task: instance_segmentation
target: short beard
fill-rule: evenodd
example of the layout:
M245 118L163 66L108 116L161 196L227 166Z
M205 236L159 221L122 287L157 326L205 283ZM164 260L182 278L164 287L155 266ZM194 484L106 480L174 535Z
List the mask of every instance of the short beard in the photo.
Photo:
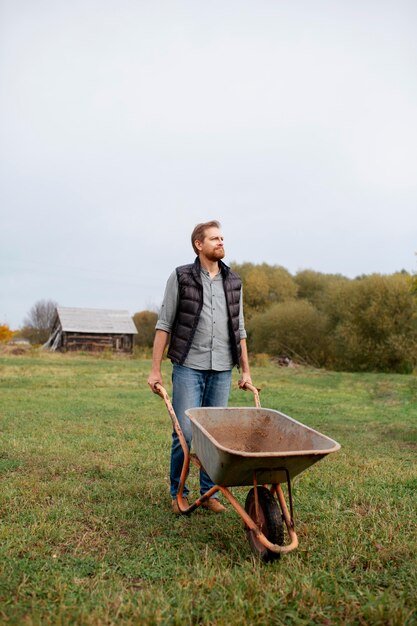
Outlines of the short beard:
M224 258L225 254L225 253L224 249L218 249L220 250L215 250L211 253L210 254L206 254L206 258L210 261L215 262L220 260Z

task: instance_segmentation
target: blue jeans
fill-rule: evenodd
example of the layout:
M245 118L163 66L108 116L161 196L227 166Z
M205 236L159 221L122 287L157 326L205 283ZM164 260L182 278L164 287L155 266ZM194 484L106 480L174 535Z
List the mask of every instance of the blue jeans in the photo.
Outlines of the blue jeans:
M224 407L228 404L232 375L231 370L223 371L197 370L174 364L172 375L173 390L172 395L172 404L189 448L191 447L192 432L190 420L185 414L185 410L195 407ZM175 498L179 487L180 477L183 465L184 455L177 434L173 430L170 469L170 489L171 497ZM204 495L214 484L205 471L200 470L200 494ZM187 496L189 492L188 488L184 486L183 496Z

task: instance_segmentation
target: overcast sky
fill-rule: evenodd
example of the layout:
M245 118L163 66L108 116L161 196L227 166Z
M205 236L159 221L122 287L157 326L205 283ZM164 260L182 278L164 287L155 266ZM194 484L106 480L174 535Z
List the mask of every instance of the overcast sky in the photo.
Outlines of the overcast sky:
M64 306L128 309L131 313L160 305L167 277L175 266L194 260L189 237L196 222L219 218L225 238L226 260L283 265L293 274L304 268L349 276L417 270L417 6L415 0L33 0L0 0L0 322L17 329L36 300L51 299Z

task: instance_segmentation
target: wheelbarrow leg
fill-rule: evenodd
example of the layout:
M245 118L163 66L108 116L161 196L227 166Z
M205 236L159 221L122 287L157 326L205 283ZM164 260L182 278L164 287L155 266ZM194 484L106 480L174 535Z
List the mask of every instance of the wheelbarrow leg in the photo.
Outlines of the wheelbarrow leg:
M286 515L284 517L285 524L286 524L290 539L290 544L283 546L271 543L260 529L256 523L248 514L245 510L232 494L227 487L217 486L220 491L233 507L240 516L247 527L252 531L253 531L258 540L270 551L278 553L288 553L298 547L298 538L294 529L291 525L291 521L289 515L288 510L285 505Z
M281 469L286 473L287 483L289 506L290 507L289 511L286 503L284 494L282 488L280 484L273 484L271 487L271 493L276 494L282 513L283 518L287 527L290 537L292 537L295 533L294 528L295 526L294 521L293 504L291 482L290 476L288 470L284 468Z

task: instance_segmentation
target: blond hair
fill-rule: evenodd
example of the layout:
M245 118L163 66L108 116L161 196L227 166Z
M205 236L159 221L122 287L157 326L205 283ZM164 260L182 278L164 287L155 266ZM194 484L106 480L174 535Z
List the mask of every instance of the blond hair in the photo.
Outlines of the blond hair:
M198 255L200 251L196 248L195 243L196 240L201 242L204 241L206 230L210 228L220 228L221 224L216 220L214 220L204 223L197 224L194 229L191 236L191 241L194 252Z

